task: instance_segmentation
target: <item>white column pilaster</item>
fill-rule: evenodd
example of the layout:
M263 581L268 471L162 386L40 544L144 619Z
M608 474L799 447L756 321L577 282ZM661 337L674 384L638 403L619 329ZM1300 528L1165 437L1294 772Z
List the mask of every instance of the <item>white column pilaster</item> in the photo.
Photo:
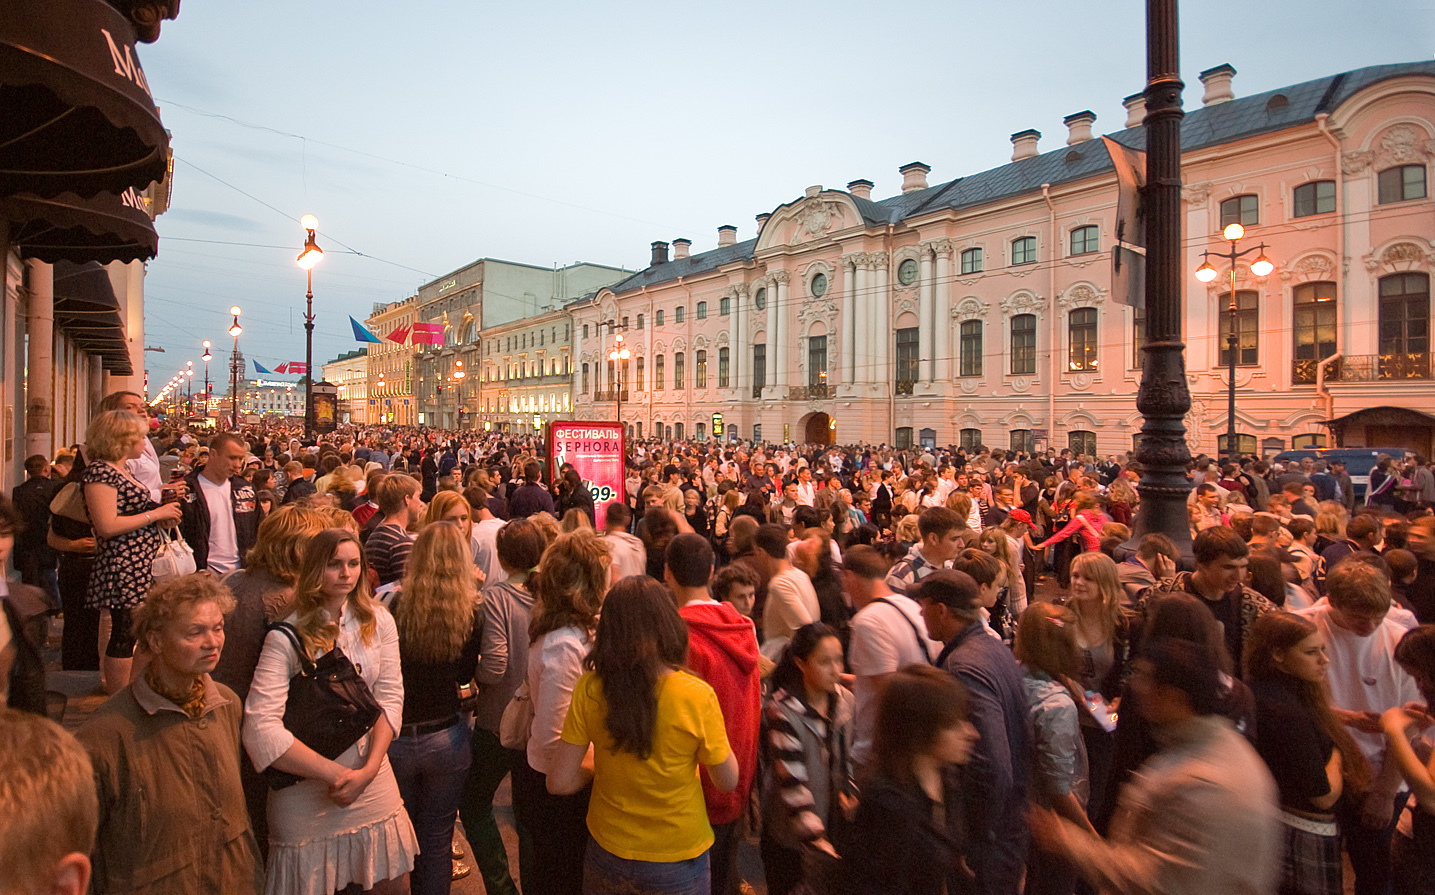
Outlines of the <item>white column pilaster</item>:
M873 381L879 384L879 390L884 392L892 387L889 358L894 336L891 326L889 282L889 259L886 253L880 253L876 258L873 292L876 309L873 328L875 345Z
M933 313L934 298L933 263L930 251L923 247L920 259L919 292L919 381L931 381L936 377L935 366L934 335L935 324Z
M854 266L845 256L842 260L842 295L840 341L838 347L841 359L839 377L839 384L846 386L852 384L855 380L854 360L855 356L855 345L854 336L856 331L855 290Z
M31 259L26 262L29 270L29 289L26 328L28 343L24 455L42 454L48 457L53 454L53 391L55 366L53 352L54 293L53 270L50 264Z
M948 240L940 240L935 248L936 261L935 304L935 344L934 381L944 383L952 380L954 371L951 332L954 285L952 265L953 248Z

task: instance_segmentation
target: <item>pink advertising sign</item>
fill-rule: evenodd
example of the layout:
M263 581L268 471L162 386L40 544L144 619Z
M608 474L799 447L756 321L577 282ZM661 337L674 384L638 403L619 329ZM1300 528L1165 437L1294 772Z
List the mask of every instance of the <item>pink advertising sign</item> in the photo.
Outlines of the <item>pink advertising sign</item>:
M593 495L597 523L601 529L608 503L625 501L625 429L617 422L550 422L548 443L551 473L555 478L564 463L572 464Z

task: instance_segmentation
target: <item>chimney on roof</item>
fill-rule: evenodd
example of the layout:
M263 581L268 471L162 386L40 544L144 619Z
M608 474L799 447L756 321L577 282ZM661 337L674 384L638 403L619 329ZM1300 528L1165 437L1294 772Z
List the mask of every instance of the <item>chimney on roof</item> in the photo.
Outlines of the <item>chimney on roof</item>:
M737 241L737 227L730 225L722 225L718 227L718 238L717 243L719 247L734 245Z
M1067 125L1069 130L1067 145L1072 145L1092 140L1092 127L1097 117L1095 113L1089 110L1085 110L1066 116L1062 122Z
M684 238L677 238L672 241L673 257L674 260L684 259L690 257L691 240Z
M1039 155L1038 142L1041 136L1040 132L1034 129L1028 129L1011 135L1010 139L1013 145L1013 152L1011 158L1013 162Z
M754 217L757 223L758 233L760 234L771 214L769 213L760 213Z
M859 179L848 183L847 188L849 193L855 197L870 200L871 196L871 191L874 185L871 181L864 179Z
M898 168L903 177L902 192L905 193L918 190L922 190L928 188L927 175L931 170L930 166L920 162L912 162Z
M1199 77L1205 87L1203 99L1203 105L1207 106L1229 101L1235 98L1232 87L1232 80L1237 70L1229 64L1223 64L1199 73Z
M651 245L652 252L650 266L655 267L664 264L668 262L668 254L669 244L664 241L654 241Z
M1129 128L1140 126L1144 123L1146 112L1144 91L1128 96L1122 101L1127 113L1127 117L1124 127Z

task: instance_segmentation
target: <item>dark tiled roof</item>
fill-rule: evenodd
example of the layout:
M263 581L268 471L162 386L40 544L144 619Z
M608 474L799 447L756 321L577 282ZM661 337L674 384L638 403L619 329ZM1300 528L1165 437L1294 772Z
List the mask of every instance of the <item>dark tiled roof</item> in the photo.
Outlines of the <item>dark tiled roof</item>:
M1188 111L1182 121L1183 153L1304 124L1340 105L1354 94L1382 80L1407 75L1435 76L1435 60L1367 67ZM898 223L913 216L945 209L969 208L1040 190L1042 184L1058 184L1084 179L1113 169L1111 159L1103 141L1095 140L1067 146L959 179L877 201L851 197L866 224L880 226ZM611 286L612 293L619 294L707 272L733 262L752 259L757 240L753 239L648 268ZM1138 126L1109 134L1114 141L1144 151L1146 131Z

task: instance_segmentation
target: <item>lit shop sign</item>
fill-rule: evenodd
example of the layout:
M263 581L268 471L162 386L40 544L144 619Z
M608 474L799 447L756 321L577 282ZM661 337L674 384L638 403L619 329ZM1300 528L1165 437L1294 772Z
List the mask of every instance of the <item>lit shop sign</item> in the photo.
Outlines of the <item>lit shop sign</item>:
M624 442L625 428L617 423L579 422L551 422L549 428L550 474L556 477L558 469L565 463L572 464L592 494L598 519L604 518L605 508L610 503L623 502L625 498Z

